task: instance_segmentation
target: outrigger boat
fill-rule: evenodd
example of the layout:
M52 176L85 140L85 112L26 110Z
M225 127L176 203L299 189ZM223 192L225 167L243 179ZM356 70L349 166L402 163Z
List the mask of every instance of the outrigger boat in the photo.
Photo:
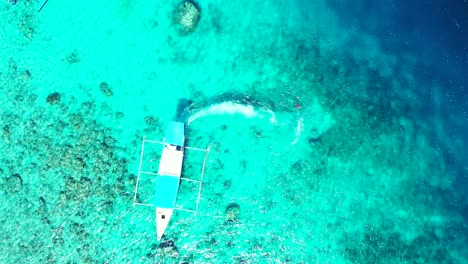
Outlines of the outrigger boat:
M184 123L180 122L171 121L168 126L165 139L161 142L148 140L143 136L141 154L133 202L133 205L151 206L155 206L157 237L159 242L168 226L174 210L178 210L190 212L196 215L198 210L207 156L210 150L210 146L206 149L194 148L185 146L185 127ZM184 153L185 149L197 150L205 152L200 178L200 180L195 180L182 177L182 172L184 157ZM185 180L195 182L199 184L198 194L196 204L196 209L192 210L176 207L176 201L181 180ZM156 176L156 187L154 204L137 202L137 197L141 174ZM158 170L158 172L143 171L142 167L145 154L145 143L162 144L163 148Z

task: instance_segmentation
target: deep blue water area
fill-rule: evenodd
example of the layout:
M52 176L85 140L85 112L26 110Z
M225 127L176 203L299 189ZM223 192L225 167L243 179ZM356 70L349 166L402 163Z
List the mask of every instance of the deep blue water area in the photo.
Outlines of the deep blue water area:
M377 36L383 52L403 57L407 54L414 54L418 59L417 69L413 72L423 84L419 88L423 99L429 104L442 104L441 109L445 115L456 115L456 124L446 124L455 126L459 133L466 134L468 112L468 97L466 79L468 75L468 15L468 5L467 1L457 0L445 1L441 0L427 1L374 1L366 0L357 2L334 0L328 0L328 5L339 15L342 27L357 27L362 31ZM436 95L423 83L441 82L441 88ZM437 95L441 98L434 99Z
M417 92L419 100L427 107L413 117L433 119L437 116L443 116L440 120L444 129L444 134L438 132L436 126L430 127L428 133L433 132L433 141L442 141L449 145L451 141L459 137L467 141L468 137L468 17L468 2L459 0L445 1L441 0L427 1L373 1L367 0L355 2L350 1L328 0L327 4L338 14L343 27L358 27L362 31L376 36L384 53L398 55L404 62L406 54L411 54L417 58L413 74L418 80ZM468 181L466 170L468 163L468 147L464 145L447 150L445 155L449 164L459 169L457 180L460 192L466 192ZM439 84L437 89L429 88L434 82ZM466 208L460 208L466 214Z

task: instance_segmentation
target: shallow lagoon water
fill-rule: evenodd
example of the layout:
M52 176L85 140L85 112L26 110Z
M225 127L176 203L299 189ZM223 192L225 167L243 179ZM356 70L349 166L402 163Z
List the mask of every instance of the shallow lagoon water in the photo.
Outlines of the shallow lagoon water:
M358 1L283 1L197 2L201 10L201 21L193 33L182 37L174 30L172 16L178 1L50 2L37 14L41 3L19 0L16 5L1 3L0 55L1 119L0 198L1 202L0 263L390 263L466 263L467 224L466 97L463 75L463 53L466 18L448 4L425 5L421 15L430 14L432 31L423 26L421 17L416 15L417 6L385 1L381 5ZM198 217L184 212L176 212L161 244L156 241L153 209L132 206L142 136L161 141L168 122L179 118L187 122L187 142L191 147L210 147ZM197 179L204 157L198 152L187 150L183 177ZM197 188L193 184L182 182L178 204L193 209ZM149 177L143 179L141 200L151 201L155 180ZM159 148L149 150L148 169L156 168Z

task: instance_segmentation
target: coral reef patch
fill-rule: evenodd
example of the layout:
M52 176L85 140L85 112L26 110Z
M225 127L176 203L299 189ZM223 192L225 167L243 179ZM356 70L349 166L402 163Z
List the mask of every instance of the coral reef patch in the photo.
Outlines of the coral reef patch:
M189 0L185 0L179 4L176 8L174 12L174 17L173 19L174 25L178 33L182 35L187 35L195 31L200 20L201 14L200 9L195 2Z

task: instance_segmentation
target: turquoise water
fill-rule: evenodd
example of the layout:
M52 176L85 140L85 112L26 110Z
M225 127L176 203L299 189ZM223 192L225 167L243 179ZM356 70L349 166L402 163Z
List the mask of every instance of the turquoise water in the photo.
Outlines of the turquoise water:
M456 44L442 48L436 41L426 42L432 33L408 33L387 17L366 6L366 1L197 1L202 14L195 32L182 36L173 27L173 13L180 1L49 1L41 12L37 12L42 3L18 0L17 4L0 3L0 114L1 118L0 197L1 204L0 263L467 263L468 199L466 193L468 166L466 149L467 107L461 64ZM169 120L186 120L188 146L203 148L210 146L198 216L183 212L175 213L161 243L156 240L154 209L132 206L142 138L162 140ZM198 179L203 153L187 150L183 177ZM194 209L197 185L182 181L178 205ZM146 176L142 178L141 201L151 201L156 180ZM382 2L394 19L399 18L397 3ZM466 21L451 13L450 23L463 27ZM152 171L158 164L149 158L144 168ZM156 147L146 151L156 157L161 151ZM437 19L432 28L438 37ZM384 23L389 32L379 31Z

